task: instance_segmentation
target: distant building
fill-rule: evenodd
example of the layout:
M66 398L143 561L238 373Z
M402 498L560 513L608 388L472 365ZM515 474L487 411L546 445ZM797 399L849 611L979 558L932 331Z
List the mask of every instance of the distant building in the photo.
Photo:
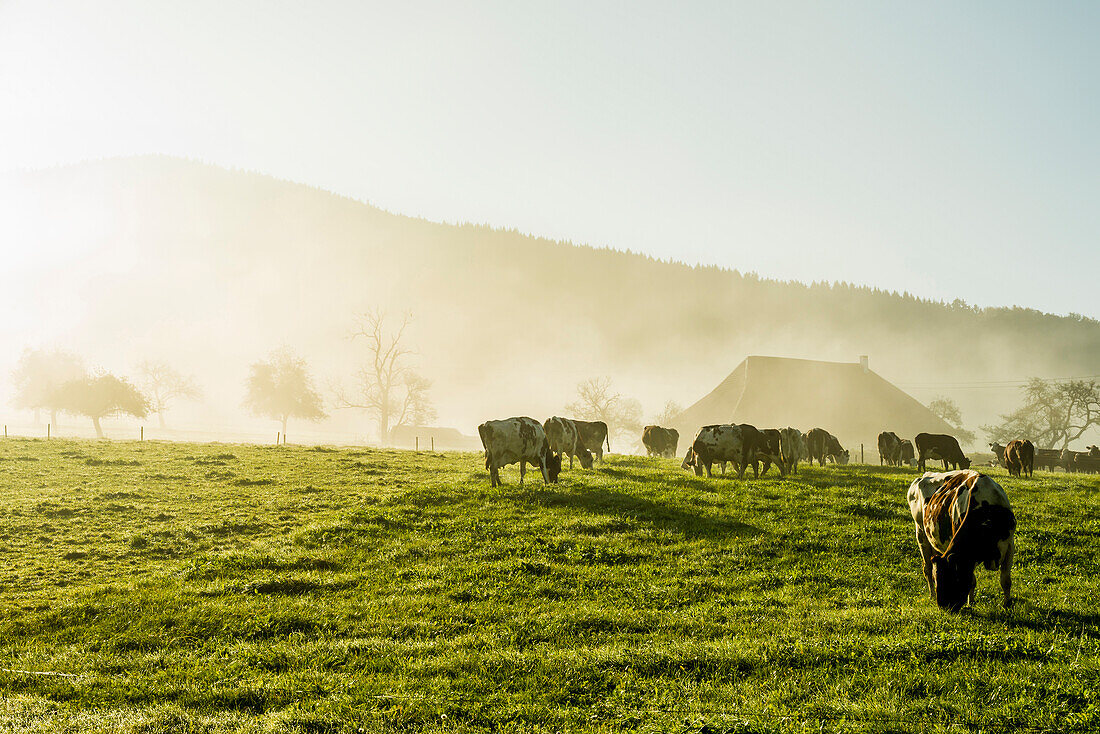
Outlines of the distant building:
M779 428L791 426L805 432L814 427L824 428L836 436L847 449L855 449L851 457L858 462L860 442L865 445L865 461L877 463L877 435L886 429L911 440L920 432L952 434L954 429L922 404L871 370L866 356L857 363L843 363L751 355L714 389L679 415L673 425L690 441L702 426L720 423L748 423L760 428Z

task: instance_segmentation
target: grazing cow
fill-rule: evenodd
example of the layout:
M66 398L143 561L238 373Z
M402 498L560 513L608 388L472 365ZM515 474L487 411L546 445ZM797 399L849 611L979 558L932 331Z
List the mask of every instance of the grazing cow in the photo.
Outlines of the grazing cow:
M581 441L587 449L591 451L597 460L603 462L604 444L606 441L608 453L610 451L608 425L602 421L585 421L573 419Z
M1087 447L1088 453L1088 457L1096 459L1100 459L1100 447L1095 445L1091 445Z
M994 442L989 444L990 449L992 450L996 457L997 465L1006 466L1005 459L1005 451L1007 447L996 442Z
M1034 457L1035 451L1033 443L1029 440L1021 440L1017 439L1009 443L1004 452L1004 463L1008 470L1010 475L1019 477L1023 475L1032 476L1034 468Z
M593 464L592 454L588 451L579 437L575 423L570 419L553 416L542 425L552 451L562 458L568 456L570 469L573 468L574 457L578 458L583 469L591 469Z
M907 497L915 524L916 538L931 596L940 608L954 612L973 602L976 583L974 571L977 563L983 563L988 570L999 570L1005 608L1011 606L1011 565L1014 553L1014 535L1016 520L1004 489L991 478L971 469L944 473L926 473L911 484Z
M912 466L915 460L915 453L912 441L903 438L900 449L900 459L901 463L908 466Z
M926 461L930 459L943 461L945 472L948 468L957 469L970 469L971 461L965 457L957 440L952 435L921 433L915 437L915 443L918 454L918 469L922 472L926 472Z
M808 460L810 456L807 437L805 433L801 433L799 440L799 460Z
M682 465L683 470L692 468L697 476L702 476L704 469L708 478L713 476L711 468L714 463L720 463L724 466L726 462L732 462L736 466L743 461L747 448L743 441L741 426L727 424L716 424L702 427L688 450Z
M884 431L878 435L878 448L880 456L880 465L899 466L901 462L901 439L893 432Z
M642 442L649 456L655 456L672 457L676 455L678 443L678 431L654 425L650 425L643 428Z
M797 474L798 461L803 458L802 453L803 437L800 431L791 427L788 427L780 430L780 442L781 456L783 464L786 468L788 473Z
M759 476L764 476L773 463L778 467L781 476L785 476L786 472L782 454L782 435L778 429L760 429L760 439L756 445L756 459L764 464Z
M843 449L838 440L826 430L819 428L814 428L807 433L807 440L809 452L809 460L811 467L815 458L821 466L825 466L826 458L832 458L835 464L845 465L849 463L850 454L848 450Z
M527 462L539 467L545 483L557 482L561 467L561 457L552 452L543 427L535 419L527 417L514 417L503 420L492 420L479 425L478 431L485 449L485 465L490 473L492 487L501 486L499 471L501 467L518 462L520 466L520 486L522 488Z
M1036 449L1035 455L1036 465L1041 469L1046 469L1053 472L1057 466L1062 466L1061 457L1061 452L1056 449L1041 449Z

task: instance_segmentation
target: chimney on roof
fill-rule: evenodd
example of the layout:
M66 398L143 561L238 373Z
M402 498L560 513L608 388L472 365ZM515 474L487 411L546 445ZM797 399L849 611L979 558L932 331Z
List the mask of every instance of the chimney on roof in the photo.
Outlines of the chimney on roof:
M869 359L868 355L862 355L859 357L859 361L862 371L865 373L869 372Z

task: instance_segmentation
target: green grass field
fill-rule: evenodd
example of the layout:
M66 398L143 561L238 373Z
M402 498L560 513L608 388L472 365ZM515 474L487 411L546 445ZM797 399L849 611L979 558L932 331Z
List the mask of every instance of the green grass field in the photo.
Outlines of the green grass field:
M264 732L847 731L1084 731L1100 729L1100 562L1100 477L1040 473L1030 482L991 469L1014 503L1018 521L1013 611L1001 610L996 574L979 569L978 604L958 616L942 613L928 600L904 495L915 471L862 466L804 469L795 480L702 480L679 470L678 461L615 457L594 471L564 471L561 484L544 487L536 474L521 491L515 466L503 471L506 486L492 491L480 455L242 446L8 439L0 444L0 731Z

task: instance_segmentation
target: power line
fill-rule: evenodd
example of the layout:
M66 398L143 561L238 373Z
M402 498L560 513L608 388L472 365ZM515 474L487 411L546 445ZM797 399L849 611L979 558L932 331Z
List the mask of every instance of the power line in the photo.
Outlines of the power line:
M899 387L910 389L1011 389L1024 387L1030 383L1032 379L970 381L950 382L904 382L894 383ZM1038 378L1048 382L1064 383L1064 382L1096 380L1100 379L1100 375L1086 375L1088 376L1070 377Z

